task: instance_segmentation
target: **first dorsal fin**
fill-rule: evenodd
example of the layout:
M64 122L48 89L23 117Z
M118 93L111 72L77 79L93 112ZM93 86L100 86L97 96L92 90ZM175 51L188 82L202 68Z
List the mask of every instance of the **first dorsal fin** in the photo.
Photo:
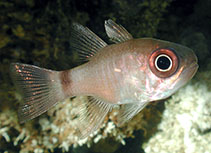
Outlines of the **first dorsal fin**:
M72 33L70 43L71 48L72 48L80 54L78 55L82 58L81 59L86 61L90 59L88 58L91 57L95 55L99 49L103 48L108 45L100 38L94 33L89 29L88 28L81 25L77 23L73 23L72 27L71 28Z
M134 38L132 36L123 26L117 24L113 21L110 19L105 21L105 26L106 32L108 36L111 40L112 41L115 43L123 42Z

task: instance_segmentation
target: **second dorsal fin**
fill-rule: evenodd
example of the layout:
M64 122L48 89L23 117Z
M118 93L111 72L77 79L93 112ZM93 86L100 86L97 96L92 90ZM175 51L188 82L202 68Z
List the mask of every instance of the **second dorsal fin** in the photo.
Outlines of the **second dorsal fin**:
M71 28L72 33L70 43L71 48L73 48L73 50L78 52L81 59L85 61L88 61L90 57L94 56L97 52L99 49L103 48L108 45L100 38L94 33L89 29L88 28L81 25L77 23L73 23L72 27Z
M110 19L106 21L105 22L105 26L106 32L108 36L111 40L112 41L115 43L123 42L134 38L132 36L123 26L117 24L113 21Z

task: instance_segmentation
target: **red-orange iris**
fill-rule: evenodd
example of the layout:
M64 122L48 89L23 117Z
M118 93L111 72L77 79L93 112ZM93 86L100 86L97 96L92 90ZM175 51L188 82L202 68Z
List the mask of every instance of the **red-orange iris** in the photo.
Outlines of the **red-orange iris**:
M157 76L161 78L165 78L169 77L175 73L179 65L179 61L178 57L172 49L166 48L160 48L152 52L149 58L149 65L152 72Z

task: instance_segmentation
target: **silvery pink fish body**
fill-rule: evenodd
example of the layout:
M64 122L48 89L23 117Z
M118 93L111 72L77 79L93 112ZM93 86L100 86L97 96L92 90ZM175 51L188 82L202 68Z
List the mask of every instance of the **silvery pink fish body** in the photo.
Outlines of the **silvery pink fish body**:
M48 110L57 103L69 97L83 95L90 96L90 101L86 103L87 110L81 111L84 120L88 120L86 127L82 126L79 127L81 137L85 137L89 135L98 128L110 110L117 105L122 105L118 115L118 123L122 124L130 119L140 111L150 102L164 99L170 96L191 79L197 71L198 66L196 57L192 50L184 46L174 43L150 38L134 39L122 26L117 24L111 20L106 20L105 25L106 33L115 44L108 45L102 40L87 28L75 23L72 28L73 32L73 36L71 40L71 44L74 49L80 53L87 62L82 65L72 69L64 71L54 71L45 69L30 65L15 63L11 64L11 68L12 76L20 90L23 92L24 101L19 110L19 117L22 122L37 117Z

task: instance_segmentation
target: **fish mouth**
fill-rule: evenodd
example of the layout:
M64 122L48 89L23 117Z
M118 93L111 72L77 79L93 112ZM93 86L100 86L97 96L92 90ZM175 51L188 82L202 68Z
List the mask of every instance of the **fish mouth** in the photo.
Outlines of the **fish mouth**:
M183 78L185 79L181 79L179 82L181 81L183 85L185 84L190 80L191 80L196 73L198 69L199 65L198 65L197 61L195 61L191 62L191 63L180 75L178 79L181 77L182 78Z
M190 76L190 79L194 76L197 71L199 66L197 62L195 61L196 62L192 62L188 69L184 70L187 71L189 69L191 71L188 76L189 78Z
M187 67L180 68L183 69L182 71L178 76L174 84L177 86L174 86L175 90L179 89L180 88L186 84L189 80L191 80L197 71L199 66L198 65L196 60L192 61L194 62L190 62L190 65L189 63Z

